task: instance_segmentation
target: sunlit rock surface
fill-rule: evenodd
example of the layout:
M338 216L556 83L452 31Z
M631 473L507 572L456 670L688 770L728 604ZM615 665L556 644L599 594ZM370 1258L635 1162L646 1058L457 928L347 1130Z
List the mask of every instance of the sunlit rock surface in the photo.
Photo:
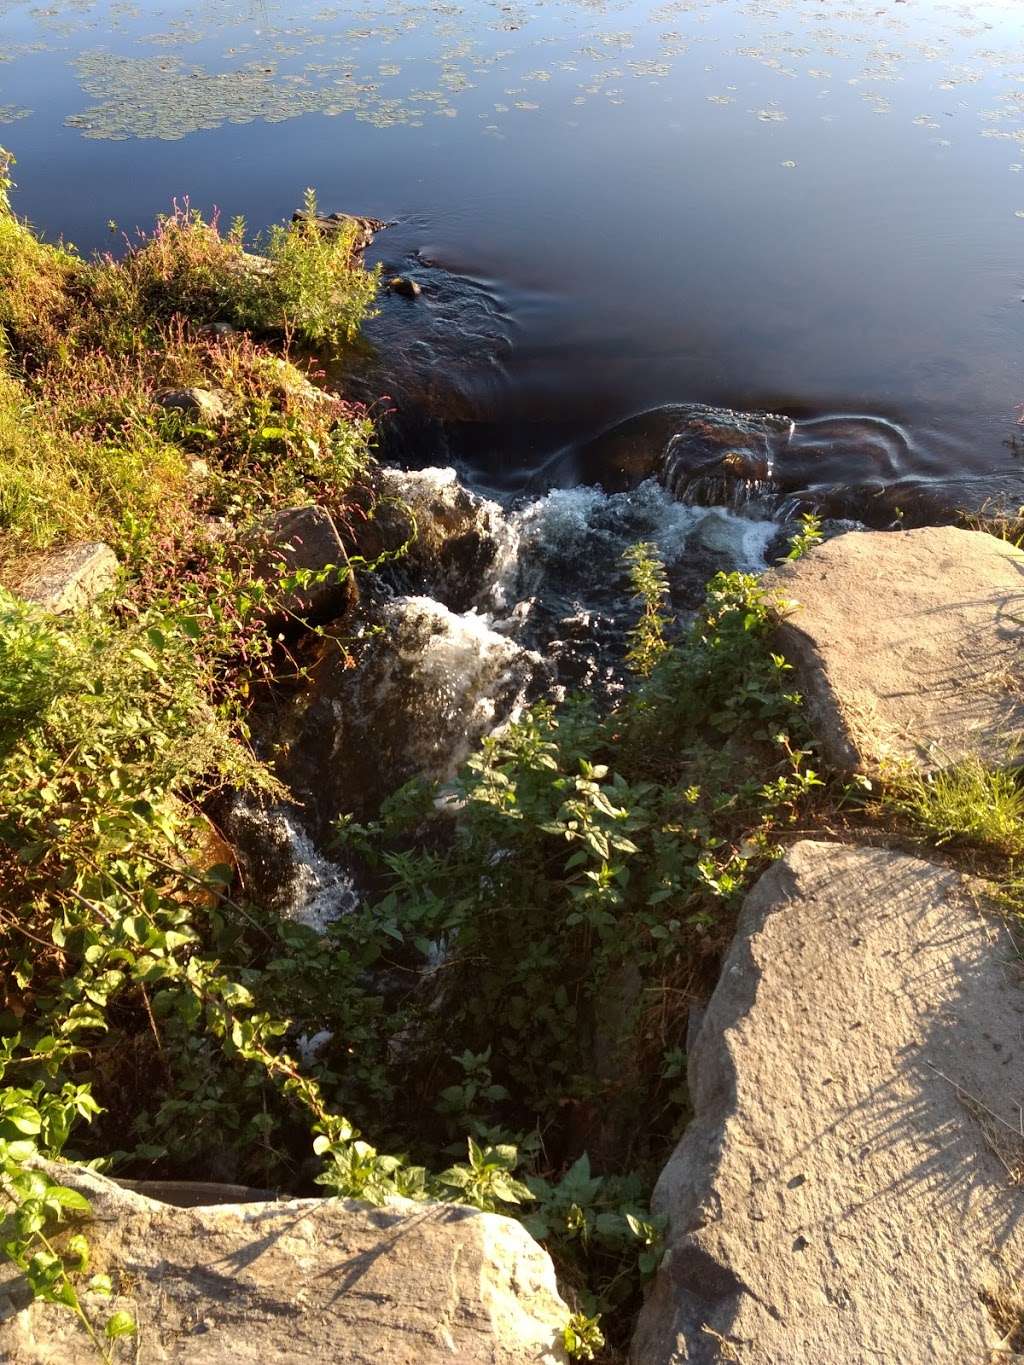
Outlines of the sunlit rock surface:
M655 1188L654 1208L669 1216L668 1248L632 1344L634 1365L705 1365L733 1359L752 1365L982 1364L1005 1336L1007 1303L1021 1313L1020 1283L1024 1264L1024 1144L1019 1125L1024 987L1016 951L1003 923L980 908L972 887L951 870L889 851L801 841L749 893L735 939L689 1058L694 1118Z
M269 1361L366 1365L558 1365L565 1360L561 1335L570 1315L558 1293L550 1259L517 1222L461 1206L416 1204L405 1200L379 1208L347 1200L313 1199L182 1208L160 1203L80 1168L51 1168L52 1172L91 1198L95 1217L89 1228L94 1268L102 1267L122 1289L112 1300L86 1294L87 1308L102 1321L114 1311L128 1312L138 1321L138 1359L158 1365L265 1365ZM29 1294L12 1265L0 1279L0 1359L21 1365L78 1365L94 1357L83 1331L67 1308L28 1303ZM133 1342L124 1358L135 1359Z
M830 763L839 769L876 771L893 762L908 762L930 770L972 755L988 763L1014 758L1024 722L1021 694L1021 663L1024 640L1024 552L986 533L936 526L901 533L851 533L836 538L766 576L763 585L791 603L777 636L779 647L793 665L813 731Z

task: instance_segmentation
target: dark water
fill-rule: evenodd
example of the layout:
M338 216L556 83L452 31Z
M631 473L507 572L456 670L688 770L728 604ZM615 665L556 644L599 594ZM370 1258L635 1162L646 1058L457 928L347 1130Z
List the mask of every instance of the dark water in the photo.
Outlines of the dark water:
M0 140L19 156L19 208L45 230L90 248L110 242L105 223L145 224L177 194L259 225L288 215L308 183L318 186L322 204L399 220L376 244L379 256L422 277L429 291L416 303L390 298L375 334L405 356L414 378L397 397L435 402L460 425L461 451L494 486L521 487L558 446L655 403L695 401L771 409L809 420L851 413L889 424L900 476L1017 470L1012 443L1024 371L1024 3L953 4L927 0L675 0L659 5L578 0L472 3L197 0L196 4L83 0L58 7L0 0Z

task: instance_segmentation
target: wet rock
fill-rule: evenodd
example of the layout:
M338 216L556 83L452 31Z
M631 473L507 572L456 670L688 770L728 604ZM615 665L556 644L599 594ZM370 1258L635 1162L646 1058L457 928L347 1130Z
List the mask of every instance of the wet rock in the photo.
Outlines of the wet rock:
M353 250L356 254L361 253L373 242L376 233L385 229L389 223L374 218L337 212L312 218L304 211L300 210L293 213L292 222L313 222L325 235L333 235L350 226L354 226Z
M371 559L411 542L406 552L385 573L401 592L433 596L455 611L465 611L482 599L495 584L509 556L515 553L508 525L500 506L469 491L460 482L454 469L429 468L415 471L381 470L376 503L370 518L356 532L355 549Z
M225 321L217 321L202 325L197 329L200 335L212 337L222 337L237 334L237 329L231 324Z
M561 1341L570 1314L558 1293L550 1259L517 1222L461 1206L415 1204L404 1199L378 1209L349 1200L311 1199L180 1208L157 1202L78 1167L48 1168L64 1183L82 1191L92 1201L95 1217L88 1230L93 1265L109 1269L121 1292L106 1300L86 1295L86 1303L100 1320L119 1310L136 1318L145 1361L197 1365L262 1365L271 1359L304 1365L327 1361L384 1362L394 1365L558 1365L566 1360ZM0 1355L4 1360L74 1365L91 1358L92 1350L74 1316L62 1307L28 1302L29 1294L13 1266L7 1266L1 1291L8 1302L0 1326Z
M302 811L282 804L258 803L236 797L225 803L221 816L239 867L246 898L284 917L322 934L335 919L352 912L358 906L359 896L351 871L326 857L314 843L306 829Z
M972 755L992 764L1012 758L1024 727L1020 685L1022 646L1021 608L1024 603L1024 553L986 533L933 526L900 533L854 532L836 537L795 562L781 565L764 578L765 588L796 604L778 630L778 646L793 665L813 731L829 763L842 770L875 772L891 761L908 761L928 771Z
M249 547L254 556L253 575L274 584L282 577L306 573L317 577L284 590L276 599L275 621L298 618L322 620L341 616L358 602L358 588L332 517L325 509L313 505L277 511L266 518L249 538ZM321 579L322 571L336 569Z
M746 490L771 483L779 453L790 439L794 428L792 419L774 414L749 414L692 404L680 417L678 428L666 444L658 478L675 497L690 497L699 502L734 502L737 489Z
M163 392L157 396L157 401L165 410L178 412L191 420L212 424L220 423L230 418L234 410L234 399L225 390L190 387L183 389Z
M969 885L950 870L885 850L802 842L762 878L747 898L734 944L690 1054L689 1078L695 1116L656 1187L653 1207L669 1217L668 1249L638 1324L631 1357L635 1365L706 1365L732 1358L752 1365L850 1365L854 1362L985 1362L1006 1332L994 1322L984 1300L1017 1295L1024 1263L1021 1176L1024 1156L1014 1082L1021 1070L1024 996L1019 969L999 921L982 912Z
M117 557L109 546L101 541L75 544L35 556L23 564L12 580L12 588L24 599L50 612L65 613L89 606L102 594L115 585L119 567Z
M771 477L777 451L788 440L794 426L791 418L770 414L750 414L698 404L671 404L641 413L617 424L586 443L556 457L556 465L569 464L580 481L600 484L607 492L624 491L655 475L678 498L702 483L707 494L700 501L731 501L729 490L737 485L767 482Z
M392 292L410 298L419 297L422 293L422 286L416 281L408 277L396 276L386 280L386 287Z
M382 799L412 777L448 780L476 743L539 691L546 677L541 659L490 629L486 619L471 613L457 615L429 597L402 597L381 605L362 639L353 644L354 664L332 651L314 668L311 691L291 722L277 769L306 811L314 833L320 836L342 812L362 817L375 810Z

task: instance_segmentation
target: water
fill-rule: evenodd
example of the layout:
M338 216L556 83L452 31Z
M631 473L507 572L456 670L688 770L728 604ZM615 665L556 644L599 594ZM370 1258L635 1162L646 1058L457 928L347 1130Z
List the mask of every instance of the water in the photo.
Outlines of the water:
M288 215L308 183L319 186L322 204L398 220L377 242L378 256L436 282L417 303L391 298L375 329L418 374L402 395L445 406L458 432L458 453L482 483L510 492L525 487L558 448L655 403L699 401L780 411L800 420L860 414L901 433L900 477L1014 469L1015 406L1024 399L1024 12L1018 0L963 4L924 0L674 0L658 5L596 0L426 4L403 0L251 0L81 0L59 8L0 0L0 139L19 156L19 208L47 231L91 248L111 241L105 224L144 225L177 194L259 225Z

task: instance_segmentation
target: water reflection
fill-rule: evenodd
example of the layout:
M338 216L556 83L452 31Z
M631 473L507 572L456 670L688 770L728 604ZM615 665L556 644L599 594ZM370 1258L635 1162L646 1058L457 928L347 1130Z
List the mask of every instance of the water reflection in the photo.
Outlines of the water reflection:
M427 293L418 313L393 313L381 325L397 349L414 350L413 330L427 332L416 365L435 373L422 390L457 392L490 433L472 457L503 480L541 461L568 432L581 435L654 403L694 400L795 411L871 411L907 426L922 464L992 469L1007 461L1015 404L1024 397L1024 318L1019 307L1024 238L1024 31L1019 0L953 5L930 0L673 0L656 6L624 0L479 0L465 4L323 0L82 0L57 7L0 0L0 134L22 160L22 208L52 232L67 231L83 246L100 245L105 221L144 222L178 192L260 223L289 213L306 182L320 186L324 205L402 220L378 249L398 266L432 255L478 283L515 325L514 343L480 366L476 339L431 341L459 317L443 314L444 284Z

